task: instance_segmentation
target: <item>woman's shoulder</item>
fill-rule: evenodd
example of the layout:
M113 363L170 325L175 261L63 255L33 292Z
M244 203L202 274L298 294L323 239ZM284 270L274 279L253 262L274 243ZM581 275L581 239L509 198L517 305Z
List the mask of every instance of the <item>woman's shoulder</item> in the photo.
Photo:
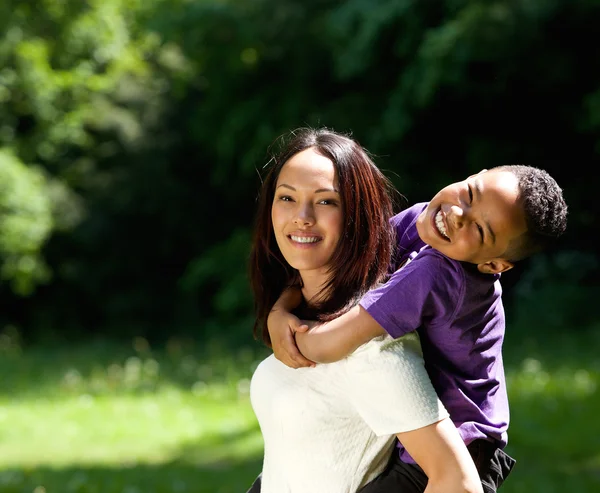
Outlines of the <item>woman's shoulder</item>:
M420 342L418 334L415 330L401 337L397 338L393 338L387 333L374 338L360 346L355 351L352 355L356 355L363 351L373 351L377 352L392 351L408 346L416 345L420 347Z
M415 360L421 361L423 356L419 337L416 330L398 338L393 338L387 334L375 338L357 348L347 359L351 366L361 367L363 365L367 365L374 369L384 367L394 366L395 367L404 363L413 364Z

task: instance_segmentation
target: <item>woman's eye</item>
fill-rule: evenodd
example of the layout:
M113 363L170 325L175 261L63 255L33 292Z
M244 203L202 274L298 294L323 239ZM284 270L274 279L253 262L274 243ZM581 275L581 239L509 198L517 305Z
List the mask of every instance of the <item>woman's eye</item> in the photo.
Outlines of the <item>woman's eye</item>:
M279 200L286 202L292 201L293 199L289 196L287 196L283 195L285 196L281 196L280 195Z
M324 205L335 205L338 203L334 200L330 199L324 199L320 201L319 200L319 204Z
M473 193L472 189L470 185L468 185L468 191L469 199L469 203L472 203L473 199Z

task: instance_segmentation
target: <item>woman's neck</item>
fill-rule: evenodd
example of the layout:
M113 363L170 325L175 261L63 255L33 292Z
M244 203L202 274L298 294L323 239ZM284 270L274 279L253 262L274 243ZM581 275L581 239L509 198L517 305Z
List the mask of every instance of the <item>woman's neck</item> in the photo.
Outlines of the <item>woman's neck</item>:
M328 280L328 274L321 272L308 271L310 272L301 272L300 275L302 279L302 294L306 302L310 304L314 304L322 299L322 295L321 291L325 286Z

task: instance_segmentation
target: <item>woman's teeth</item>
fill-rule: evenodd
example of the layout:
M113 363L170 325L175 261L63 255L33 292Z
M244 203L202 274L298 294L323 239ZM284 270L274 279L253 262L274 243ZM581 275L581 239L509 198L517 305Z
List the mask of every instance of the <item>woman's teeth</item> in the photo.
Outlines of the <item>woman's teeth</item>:
M441 235L448 239L449 239L442 217L442 213L441 210L436 214L435 219L435 224L437 228Z
M301 243L315 243L321 240L319 237L302 237L291 235L290 236L290 237L293 241Z

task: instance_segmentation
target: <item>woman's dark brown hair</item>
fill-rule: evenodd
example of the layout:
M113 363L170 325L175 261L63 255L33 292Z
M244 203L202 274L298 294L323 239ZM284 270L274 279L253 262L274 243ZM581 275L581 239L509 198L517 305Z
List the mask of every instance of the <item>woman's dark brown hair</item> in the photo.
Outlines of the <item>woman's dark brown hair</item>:
M270 347L270 339L266 323L270 310L284 289L292 285L302 285L298 272L289 265L281 253L276 241L272 226L271 209L278 177L283 166L294 155L309 148L330 159L335 168L341 200L343 223L342 236L330 261L330 276L319 297L318 305L309 307L310 317L323 321L334 318L356 304L362 296L384 278L388 271L394 243L394 232L388 223L394 211L394 190L392 184L375 165L364 148L348 136L326 129L300 128L277 140L274 144L279 146L266 167L267 171L259 193L250 261L250 280L254 296L256 317L254 327L254 336L261 339Z

